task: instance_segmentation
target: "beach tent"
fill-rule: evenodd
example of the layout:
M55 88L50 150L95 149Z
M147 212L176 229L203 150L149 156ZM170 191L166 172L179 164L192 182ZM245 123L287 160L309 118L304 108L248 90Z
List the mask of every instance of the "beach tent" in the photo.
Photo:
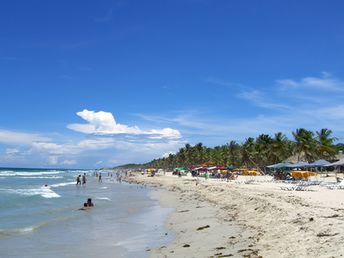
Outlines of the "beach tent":
M267 168L272 168L279 169L288 167L288 165L292 164L287 162L285 163L279 163L267 166Z
M296 163L287 165L286 167L289 168L299 168L308 166L310 164L307 162L298 162Z
M327 161L322 159L320 159L316 161L305 166L310 167L319 167L324 166L329 164L331 163Z
M339 161L325 165L325 167L336 166L344 166L344 159L340 159Z

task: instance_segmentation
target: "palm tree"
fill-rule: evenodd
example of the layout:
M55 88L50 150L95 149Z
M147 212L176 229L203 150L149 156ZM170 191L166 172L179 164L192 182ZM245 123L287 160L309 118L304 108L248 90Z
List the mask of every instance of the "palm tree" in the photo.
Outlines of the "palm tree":
M186 166L185 162L186 160L186 153L185 148L180 148L177 154L177 166Z
M261 134L256 138L255 151L256 149L255 157L255 161L259 166L263 166L268 164L270 162L272 154L271 153L271 147L273 140L269 135L265 134Z
M241 146L235 141L231 141L229 142L231 143L227 144L229 159L228 159L230 164L229 165L235 166L239 166L241 162Z
M277 133L275 133L271 147L271 159L272 157L271 163L277 163L281 162L286 159L292 155L292 150L291 141L287 139L287 138L283 133L279 132Z
M242 147L242 161L246 166L250 165L254 165L254 164L253 160L255 155L256 155L255 144L254 138L250 137L246 139Z
M273 138L266 134L261 134L255 139L251 137L247 138L243 144L241 145L233 141L225 145L209 148L200 143L193 146L187 144L175 154L171 154L167 157L153 160L145 164L139 164L144 167L152 166L155 167L172 168L180 166L200 165L204 163L208 163L220 165L230 165L239 166L243 163L248 166L257 164L261 166L271 163L275 163L283 161L293 153L297 155L299 162L302 158L308 161L314 161L317 157L328 159L334 157L337 149L343 149L344 144L335 146L334 143L338 138L332 137L332 131L325 128L316 133L316 138L313 132L300 127L299 129L292 133L296 142L287 139L285 135L280 132L276 133Z
M294 151L298 156L298 161L300 161L302 157L308 161L309 162L311 162L315 160L317 155L316 152L316 142L314 138L314 133L311 131L307 130L303 128L299 128L294 132L291 133L293 134L295 141Z
M222 163L221 156L221 147L219 146L218 146L214 147L214 148L210 150L210 160L213 164L218 165Z
M190 144L188 143L186 143L184 148L185 150L185 158L184 165L186 166L190 166L192 163L192 149Z
M196 144L194 148L195 148L195 164L199 165L203 163L205 160L205 149L202 143L197 143L199 144Z
M316 138L318 146L317 145L318 153L319 157L325 159L333 158L335 156L336 152L335 146L332 144L338 139L335 137L331 137L332 133L332 131L328 129L324 128L319 131L316 132L317 136Z

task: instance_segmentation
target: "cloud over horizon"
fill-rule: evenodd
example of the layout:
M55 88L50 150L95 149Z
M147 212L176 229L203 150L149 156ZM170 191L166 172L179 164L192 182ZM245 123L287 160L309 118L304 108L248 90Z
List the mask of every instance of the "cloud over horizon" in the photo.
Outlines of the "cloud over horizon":
M48 137L46 137L36 133L30 133L14 131L0 129L0 143L2 143L12 145L29 145L35 142L44 141L49 141L52 140Z
M146 162L154 158L161 157L163 153L175 151L183 144L179 130L168 128L143 130L136 126L130 126L117 123L112 113L102 111L96 112L85 109L76 114L89 123L83 124L68 124L67 128L83 134L81 139L71 137L67 137L63 135L53 134L48 137L41 133L29 133L0 129L0 143L7 147L0 151L4 155L0 156L0 164L13 163L24 164L33 160L33 156L45 166L63 166L67 167L76 166L80 166L82 160L88 157L89 160L93 160L93 166L109 166L126 162L131 162L135 161Z
M67 127L68 128L75 131L87 134L100 135L114 135L118 134L141 135L146 135L153 139L163 139L161 138L177 139L181 138L181 134L178 130L170 128L156 129L146 130L142 130L137 126L130 126L122 124L117 123L112 113L108 112L101 111L97 112L85 109L83 111L77 112L77 115L88 122L87 124L77 124L79 123L72 124L68 124Z

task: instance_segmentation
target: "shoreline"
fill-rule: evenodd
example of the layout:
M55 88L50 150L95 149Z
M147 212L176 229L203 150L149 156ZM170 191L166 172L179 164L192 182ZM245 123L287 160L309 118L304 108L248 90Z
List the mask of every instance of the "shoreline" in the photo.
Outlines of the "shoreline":
M163 206L173 207L177 210L172 213L167 222L167 228L176 233L176 239L168 245L150 251L152 257L274 257L340 257L344 255L344 248L342 244L344 240L344 190L330 190L320 186L311 186L308 191L281 191L282 184L273 182L267 182L265 177L255 177L256 182L244 184L250 177L229 182L219 181L215 179L205 180L200 178L196 186L196 178L188 177L179 178L168 174L151 177L144 175L136 174L125 179L126 181L150 186L166 190L164 194L158 190L156 195Z
M179 187L175 185L166 185L158 180L153 180L145 175L143 176L140 175L132 177L127 177L125 181L138 184L146 185L153 188L152 197L158 201L162 207L174 208L174 210L168 217L165 225L167 229L175 234L175 239L166 246L164 245L157 249L147 250L151 257L214 257L258 257L258 250L253 249L254 243L254 235L251 229L244 228L240 225L232 218L227 217L225 212L220 209L213 203L202 199L201 195L192 193L188 190ZM160 178L156 176L154 179ZM185 185L189 185L188 181Z
M165 224L168 230L173 232L175 236L174 240L166 246L162 246L157 249L149 250L150 257L226 257L235 256L240 253L249 255L255 252L250 250L249 235L245 235L244 241L242 229L230 219L225 220L217 208L206 202L200 202L197 198L193 198L188 194L182 194L179 196L178 192L172 192L159 189L153 193L154 198L157 199L162 207L174 207L175 210L169 215Z

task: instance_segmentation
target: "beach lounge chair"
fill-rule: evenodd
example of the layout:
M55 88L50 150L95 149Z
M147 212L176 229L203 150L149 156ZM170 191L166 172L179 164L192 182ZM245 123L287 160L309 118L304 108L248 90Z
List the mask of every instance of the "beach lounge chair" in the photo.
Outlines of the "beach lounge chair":
M296 188L294 187L296 186L290 185L286 186L280 186L280 189L286 191L292 191Z
M329 189L333 190L338 189L344 189L344 181L342 181L338 183L326 184L325 186Z
M311 184L307 182L302 182L296 185L292 185L282 186L280 188L281 190L290 191L308 191L312 190L308 187L312 185L313 184Z

